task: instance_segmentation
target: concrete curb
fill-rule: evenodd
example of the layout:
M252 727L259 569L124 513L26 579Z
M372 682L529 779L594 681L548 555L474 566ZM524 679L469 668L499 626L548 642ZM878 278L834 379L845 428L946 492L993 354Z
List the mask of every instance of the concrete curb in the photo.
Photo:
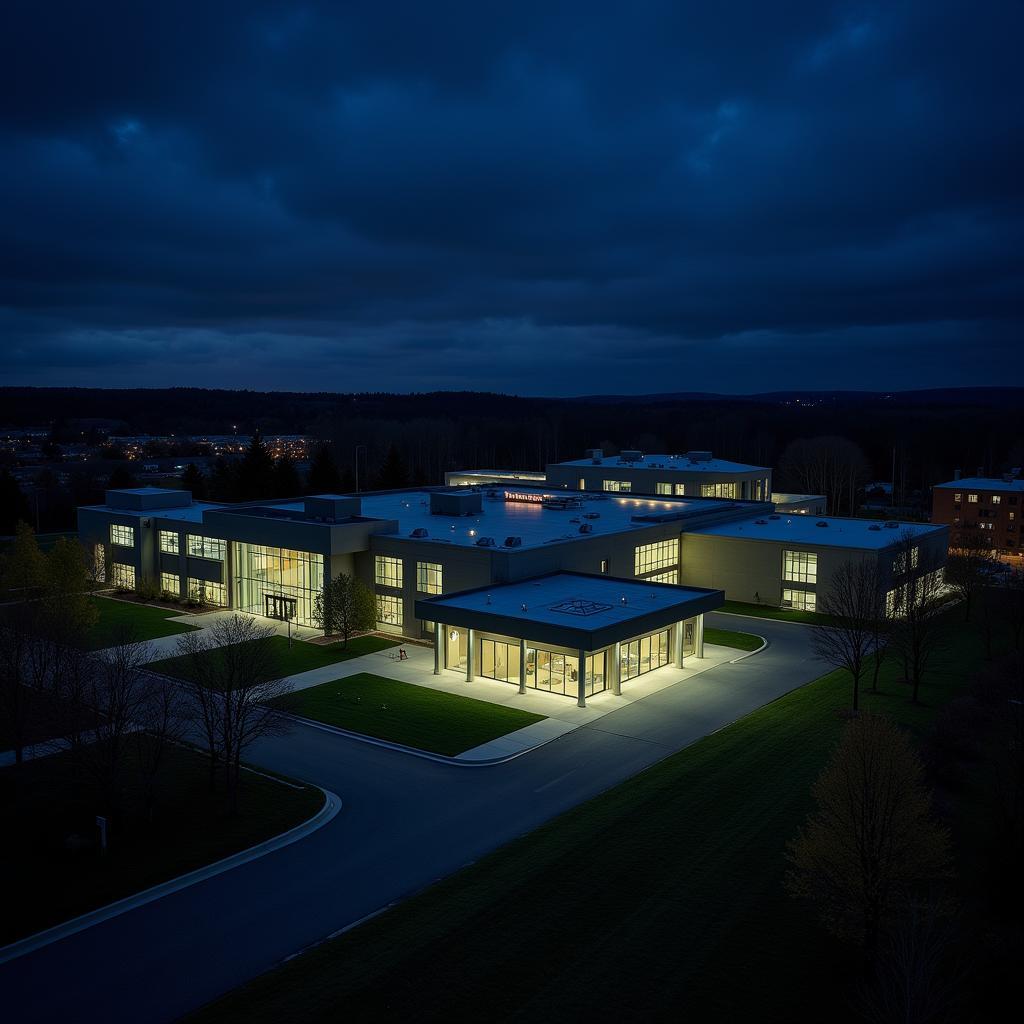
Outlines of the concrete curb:
M466 760L459 757L438 754L334 726L287 712L276 710L276 714L296 723L342 737L437 763L459 767L490 767L506 763L542 747L572 733L564 733L549 738L532 746L498 758L475 760Z
M736 664L746 659L762 652L770 646L770 641L766 638L757 634L749 634L758 637L762 642L761 646L752 651L746 652L740 656L727 662L730 664Z
M99 908L0 948L0 965L17 959L84 930L250 862L297 842L328 824L339 812L343 805L341 799L332 792L315 786L325 795L324 804L316 814L288 831L205 866Z

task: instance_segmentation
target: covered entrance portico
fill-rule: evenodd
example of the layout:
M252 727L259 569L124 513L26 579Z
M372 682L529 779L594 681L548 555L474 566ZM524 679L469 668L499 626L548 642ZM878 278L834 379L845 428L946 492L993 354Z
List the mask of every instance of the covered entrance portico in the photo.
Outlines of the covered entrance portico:
M685 657L703 657L703 614L723 604L724 594L720 591L593 575L560 572L511 584L503 584L417 601L417 617L437 624L434 633L434 672L459 671L470 683L477 675L518 685L521 693L531 688L575 697L580 708L586 706L586 698L607 689L618 695L624 683L665 666L683 667Z

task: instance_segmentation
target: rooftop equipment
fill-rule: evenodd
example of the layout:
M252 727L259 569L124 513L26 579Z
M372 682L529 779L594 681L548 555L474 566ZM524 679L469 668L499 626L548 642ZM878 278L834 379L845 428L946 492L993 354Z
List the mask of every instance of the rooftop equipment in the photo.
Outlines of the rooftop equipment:
M412 530L409 537L416 538L425 538L429 536L428 530L425 528L419 527Z
M475 545L481 547L495 547L496 545L495 538L483 536L476 540Z
M641 462L644 458L644 454L638 450L623 450L619 457L621 462L628 463Z
M480 491L461 490L463 491L444 491L430 492L430 511L432 515L455 516L459 517L479 514L482 510L482 495Z
M713 458L713 455L711 451L691 451L686 453L685 459L686 458L692 463L710 462Z
M508 536L504 542L504 546L508 548L522 547L522 537L518 536Z

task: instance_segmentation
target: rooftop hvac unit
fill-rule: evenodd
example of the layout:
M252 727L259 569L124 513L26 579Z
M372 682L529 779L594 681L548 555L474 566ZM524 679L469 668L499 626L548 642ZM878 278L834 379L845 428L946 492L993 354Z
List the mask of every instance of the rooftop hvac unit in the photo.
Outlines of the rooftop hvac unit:
M691 451L686 453L686 458L693 463L708 462L712 461L713 456L711 451Z
M822 521L817 521L815 525L818 527L826 528L830 525L827 521L821 520Z
M884 524L886 528L891 529L895 529L899 528L899 523L895 521L889 521Z
M504 546L510 548L522 547L522 538L519 536L510 536L505 538Z
M425 538L429 536L428 531L426 528L419 527L412 530L410 534L410 538Z
M754 521L756 525L767 525L767 520L763 519L758 519Z
M579 530L579 534L590 534L593 532L593 528L592 524L587 523L580 525Z
M781 519L781 516L777 514L773 514L769 516L770 521L771 520L776 521Z
M481 547L495 547L496 545L494 538L483 536L476 540L475 545Z
M872 524L869 526L869 530L874 531L880 531L882 527L878 524Z
M623 450L620 454L620 461L630 463L643 461L644 455L640 450Z
M598 464L603 460L603 449L597 448L590 449L586 449L585 455L591 459L593 463Z

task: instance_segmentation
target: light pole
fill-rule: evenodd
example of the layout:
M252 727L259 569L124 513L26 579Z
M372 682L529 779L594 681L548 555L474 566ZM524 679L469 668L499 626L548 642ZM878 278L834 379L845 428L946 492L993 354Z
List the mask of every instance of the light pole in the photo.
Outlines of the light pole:
M354 453L355 463L355 490L357 494L360 490L359 485L359 453L361 449L365 454L367 450L366 444L356 444Z

